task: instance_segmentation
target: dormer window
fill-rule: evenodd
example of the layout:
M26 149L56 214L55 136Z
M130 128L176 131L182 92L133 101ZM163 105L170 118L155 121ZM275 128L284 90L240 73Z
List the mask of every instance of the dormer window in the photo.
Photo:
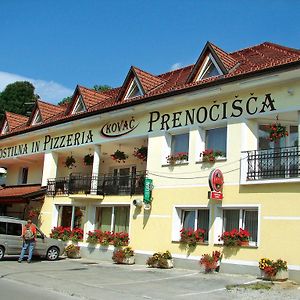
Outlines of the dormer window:
M42 119L41 114L39 110L40 109L37 109L34 116L32 123L32 125L36 125L42 123Z
M86 107L83 101L82 95L81 97L80 95L77 99L76 103L72 112L72 114L80 113L82 112L86 112Z
M126 94L125 99L127 99L143 95L142 90L139 85L137 81L135 80L137 79L133 79L130 85L127 93Z
M196 80L197 81L208 78L220 75L222 75L222 72L215 60L211 54L209 54L205 59L202 64L199 74Z
M1 134L5 134L9 132L9 126L7 121L5 121Z

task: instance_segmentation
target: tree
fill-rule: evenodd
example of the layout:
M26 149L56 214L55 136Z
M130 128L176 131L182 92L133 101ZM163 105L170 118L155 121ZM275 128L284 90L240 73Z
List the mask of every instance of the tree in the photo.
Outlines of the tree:
M107 85L94 85L93 89L100 92L105 91L111 89L111 87Z
M65 105L71 102L72 98L72 96L69 96L64 98L59 102L58 103L59 106L64 105Z
M35 87L29 82L25 81L17 81L17 82L7 85L3 92L0 95L0 119L2 120L6 111L7 111L23 115L28 115L31 111L35 102L39 97L38 95L34 94Z

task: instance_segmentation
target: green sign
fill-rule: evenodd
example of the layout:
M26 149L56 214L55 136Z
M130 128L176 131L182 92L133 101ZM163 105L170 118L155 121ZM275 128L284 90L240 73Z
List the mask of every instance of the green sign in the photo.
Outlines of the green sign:
M145 178L144 187L144 203L149 204L151 203L152 199L152 195L153 183L152 185L153 180L148 178Z

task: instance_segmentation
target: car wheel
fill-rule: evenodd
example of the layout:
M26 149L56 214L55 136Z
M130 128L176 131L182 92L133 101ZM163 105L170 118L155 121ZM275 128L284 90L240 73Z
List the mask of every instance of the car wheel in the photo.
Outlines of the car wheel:
M0 246L0 259L1 261L4 257L5 250L4 247Z
M59 256L59 249L56 247L50 247L47 252L46 256L47 260L52 261L57 260Z

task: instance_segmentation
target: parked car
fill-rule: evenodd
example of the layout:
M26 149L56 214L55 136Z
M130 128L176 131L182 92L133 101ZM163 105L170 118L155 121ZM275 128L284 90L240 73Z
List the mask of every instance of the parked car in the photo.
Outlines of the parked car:
M4 216L0 216L0 260L4 259L4 255L19 255L22 248L23 240L21 237L22 232L22 228L26 223L26 221L11 217ZM37 234L36 243L33 255L45 257L49 260L53 261L63 254L65 245L62 241L50 238L49 238L37 227Z

